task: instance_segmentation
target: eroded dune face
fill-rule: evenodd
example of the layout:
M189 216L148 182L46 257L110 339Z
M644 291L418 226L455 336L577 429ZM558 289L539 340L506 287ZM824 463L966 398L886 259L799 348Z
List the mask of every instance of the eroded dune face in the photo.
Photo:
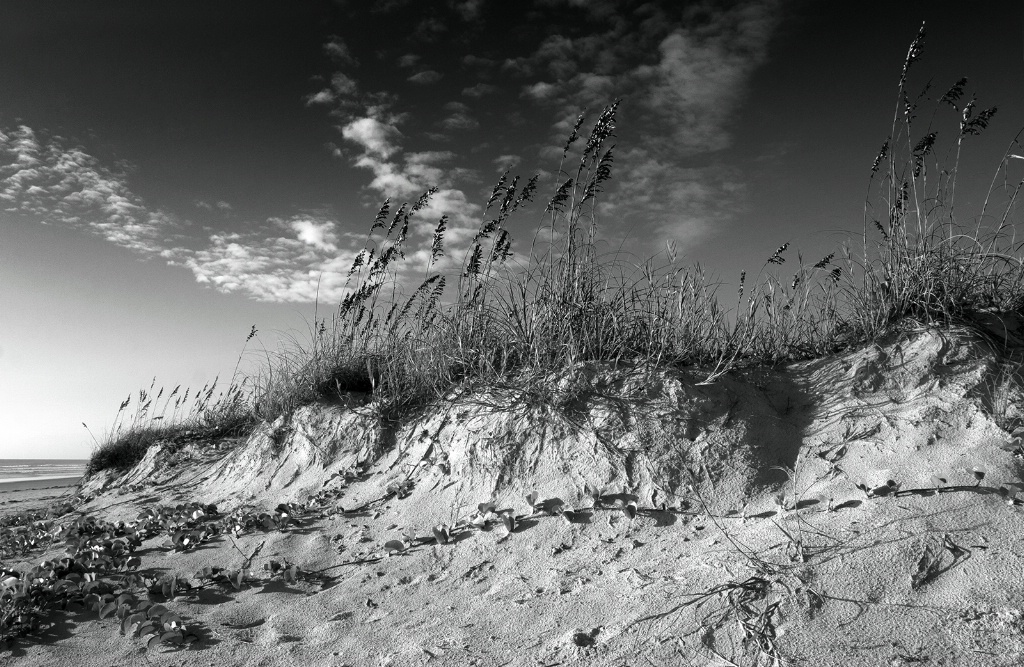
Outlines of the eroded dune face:
M741 371L704 386L688 371L621 369L587 363L551 381L544 392L506 387L455 396L400 423L383 423L374 416L372 405L354 408L314 404L260 428L244 443L229 449L194 481L212 501L303 501L347 469L373 469L373 487L408 481L417 489L454 485L473 497L520 497L536 488L580 498L586 487L633 493L647 507L672 506L689 497L692 485L712 507L737 510L770 497L794 482L802 491L838 501L858 493L857 483L873 488L892 480L905 488L929 487L933 474L954 481L975 466L984 466L993 476L1013 480L1019 471L1015 459L996 445L1006 439L1003 427L1017 419L1018 405L997 372L995 358L980 340L934 329L909 332L877 345L839 356L778 368ZM129 474L102 482L122 488L154 477L179 475L169 461L212 453L198 447L172 456L156 448Z
M983 341L951 330L923 329L905 332L877 345L820 360L731 374L708 386L686 371L649 371L584 365L529 392L512 386L458 396L397 424L381 424L369 407L310 406L258 430L246 441L215 450L199 445L175 452L156 450L122 478L93 479L82 491L95 496L81 510L129 520L145 505L200 501L221 507L306 507L302 527L256 533L167 556L160 567L187 572L232 561L254 550L318 575L277 590L264 582L230 593L237 604L214 606L183 597L179 607L197 620L227 629L208 655L236 664L285 664L319 660L329 664L623 664L703 664L720 654L739 664L769 664L778 657L819 665L884 664L924 656L944 664L1019 664L1024 655L1017 539L1024 525L1015 495L1023 470L1009 432L1020 425L1020 397L1011 362L998 360ZM80 645L93 648L100 638L88 635Z

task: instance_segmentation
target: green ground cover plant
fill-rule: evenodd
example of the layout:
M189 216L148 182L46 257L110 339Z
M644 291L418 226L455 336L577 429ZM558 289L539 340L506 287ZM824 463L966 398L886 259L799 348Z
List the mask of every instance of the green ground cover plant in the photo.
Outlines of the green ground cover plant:
M564 145L552 196L545 203L541 224L526 249L514 248L508 222L529 209L537 194L538 180L502 175L487 201L483 221L463 249L449 247L448 218L438 219L425 252L410 253L409 234L435 191L430 189L412 204L383 203L349 272L346 295L330 316L315 317L306 340L265 355L262 364L215 399L212 387L198 392L187 410L175 388L157 413L162 392L141 391L131 421L122 421L126 400L110 433L93 455L89 472L131 466L156 441L242 432L314 402L366 395L382 420L392 421L461 390L495 383L517 388L533 401L555 401L551 379L582 362L699 369L708 383L742 365L779 363L820 356L877 339L907 318L927 323L975 325L986 314L1020 312L1024 304L1024 259L1014 236L1013 213L1022 183L1010 182L1006 169L1021 147L1017 134L998 167L981 212L973 218L962 217L956 198L960 154L969 139L986 130L996 111L965 97L966 78L957 81L936 98L909 90L908 75L922 55L924 26L909 47L902 67L890 133L871 166L861 231L840 248L811 264L798 257L792 273L783 270L793 250L789 241L778 247L751 278L744 272L731 308L700 267L680 266L670 245L667 254L640 260L626 253L609 251L601 236L597 204L613 172L617 101L601 111L588 134L580 134L587 118L581 113ZM952 117L952 131L944 129L943 115Z

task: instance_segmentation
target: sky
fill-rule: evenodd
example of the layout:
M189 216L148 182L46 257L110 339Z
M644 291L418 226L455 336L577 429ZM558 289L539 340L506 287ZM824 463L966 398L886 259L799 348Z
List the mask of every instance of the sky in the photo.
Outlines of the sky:
M961 160L958 205L975 214L1009 143L1024 125L1024 9L1019 2L985 2L969 9L936 2L683 1L535 0L507 4L489 0L265 1L5 0L0 32L0 458L86 458L111 427L120 402L143 387L197 386L256 366L267 354L307 335L315 313L327 314L345 294L345 277L382 200L413 201L429 186L439 190L412 225L409 244L423 244L442 213L449 216L449 256L455 256L481 220L487 195L500 174L540 175L538 202L516 217L513 250L523 255L553 191L565 136L581 111L591 123L605 105L620 98L612 182L599 199L597 225L607 244L644 258L673 244L682 264L698 264L727 287L743 269L756 272L774 249L788 241L813 263L860 228L870 165L889 132L904 55L923 20L926 24L925 50L911 72L911 90L932 80L937 94L967 76L966 93L999 110L985 135L972 137ZM939 133L955 131L957 117L948 107L937 118Z

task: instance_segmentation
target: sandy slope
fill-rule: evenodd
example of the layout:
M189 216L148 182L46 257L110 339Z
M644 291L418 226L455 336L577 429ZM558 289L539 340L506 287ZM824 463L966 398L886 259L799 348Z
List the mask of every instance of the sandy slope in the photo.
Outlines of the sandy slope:
M143 571L191 576L205 566L236 568L259 547L252 573L262 578L241 588L210 586L166 603L201 630L202 641L188 650L150 650L118 633L116 620L97 621L94 614L64 617L39 642L19 644L0 664L163 665L569 665L768 665L1024 665L1024 587L1020 583L1024 516L1011 497L1021 477L1021 459L1001 447L1020 420L1020 396L985 343L962 332L915 329L863 350L774 370L747 371L704 386L685 373L622 371L583 365L542 397L505 388L459 397L409 423L381 428L366 407L315 406L260 430L246 442L191 447L172 455L158 450L123 478L99 477L84 485L81 511L112 520L134 520L142 507L193 501L268 509L320 493L322 502L295 528L213 539L194 550L173 553L153 538L142 548ZM483 529L457 525L491 497L519 518L512 534L495 517ZM294 583L268 579L262 564L286 559L307 573ZM523 496L536 488L541 500L558 498L576 512L532 511ZM388 556L383 545L410 530L415 538L406 552ZM436 544L430 529L441 522L456 526L449 544ZM620 506L635 495L639 512L632 520ZM932 475L946 478L947 492L934 493ZM596 508L585 486L605 489ZM408 480L400 498L387 491Z

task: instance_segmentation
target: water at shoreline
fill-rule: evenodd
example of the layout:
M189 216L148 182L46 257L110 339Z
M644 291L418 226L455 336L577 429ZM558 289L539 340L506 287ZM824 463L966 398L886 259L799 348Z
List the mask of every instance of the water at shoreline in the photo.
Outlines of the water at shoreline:
M85 472L86 466L88 461L84 459L0 459L0 484L11 482L28 482L81 477Z

